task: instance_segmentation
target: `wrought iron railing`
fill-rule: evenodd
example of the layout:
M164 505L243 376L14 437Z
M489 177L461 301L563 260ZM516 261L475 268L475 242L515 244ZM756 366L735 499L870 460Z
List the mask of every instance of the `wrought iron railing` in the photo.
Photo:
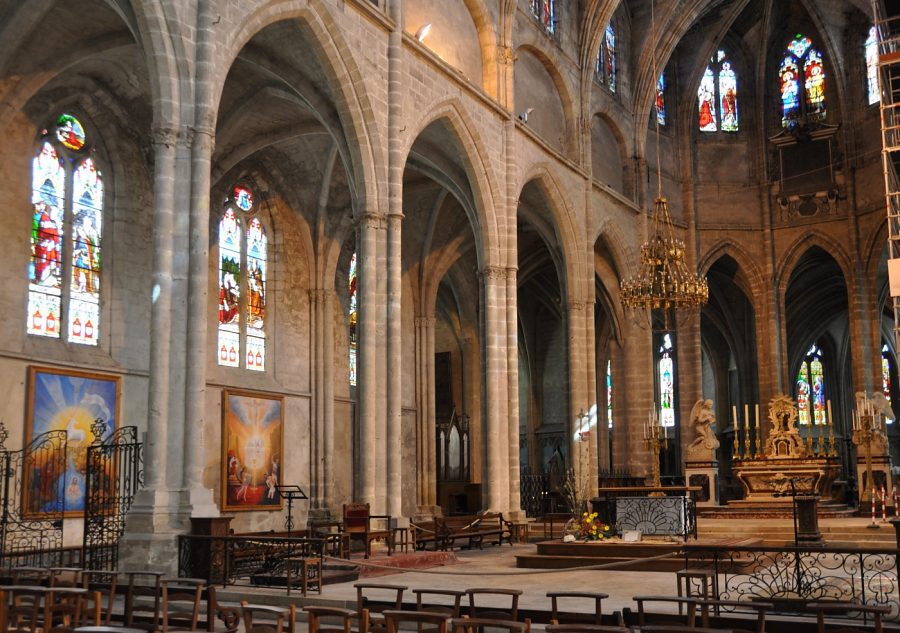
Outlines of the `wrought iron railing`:
M323 557L324 540L317 538L258 537L254 536L220 536L180 535L179 540L179 577L204 578L210 584L233 585L284 586L289 558Z
M789 613L802 610L805 603L819 601L838 601L869 605L882 605L891 608L888 620L900 621L900 588L898 584L898 556L900 549L801 548L792 547L772 548L734 547L725 548L700 545L684 545L685 567L714 569L716 581L713 588L718 599L743 601L762 600L774 603L778 612Z
M546 507L549 494L549 475L543 472L535 471L528 467L521 469L520 480L520 487L521 505L523 509L528 517L535 517L540 516L547 511Z

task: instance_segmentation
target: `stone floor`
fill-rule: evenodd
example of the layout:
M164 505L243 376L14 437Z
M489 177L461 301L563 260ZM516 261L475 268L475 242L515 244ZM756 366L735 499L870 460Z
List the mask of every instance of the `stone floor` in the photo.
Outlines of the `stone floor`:
M524 592L519 601L519 608L523 610L550 610L550 601L546 596L547 591L597 591L607 593L611 597L603 602L604 614L619 611L626 607L634 608L633 595L675 595L676 589L674 573L618 570L538 570L516 569L515 554L534 551L534 544L516 544L511 546L488 547L481 551L462 551L457 553L459 563L425 570L417 570L386 575L367 581L385 584L398 584L409 588L403 599L415 602L411 589L435 588L464 590L471 587L510 588L520 589ZM247 600L258 603L283 605L292 602L299 607L305 604L324 604L354 608L356 599L355 582L326 585L321 596L312 593L305 599L295 593L288 597L285 592L243 587L230 587L220 593L220 599L230 601ZM565 605L571 610L590 610L588 603ZM504 606L501 599L493 603L485 601L487 605ZM376 600L381 595L375 591L372 595Z

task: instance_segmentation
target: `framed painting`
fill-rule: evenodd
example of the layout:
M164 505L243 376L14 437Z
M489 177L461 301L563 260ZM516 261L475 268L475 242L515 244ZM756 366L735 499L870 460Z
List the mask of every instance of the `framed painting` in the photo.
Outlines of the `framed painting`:
M222 476L223 511L253 510L278 510L283 506L277 489L282 471L283 439L283 397L225 388L223 392Z
M119 376L44 367L29 366L25 443L27 445L45 433L53 431L66 431L66 456L64 469L45 467L36 459L32 460L22 493L23 516L32 517L63 511L64 516L82 516L85 508L85 483L87 471L87 447L94 442L93 422L98 419L103 421L103 437L107 437L117 428L121 393L121 380Z

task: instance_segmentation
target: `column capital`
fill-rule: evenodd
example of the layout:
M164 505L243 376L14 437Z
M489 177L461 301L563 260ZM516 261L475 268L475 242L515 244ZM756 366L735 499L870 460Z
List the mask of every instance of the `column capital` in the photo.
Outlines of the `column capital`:
M567 303L567 307L568 311L581 311L585 309L587 302L583 301L575 300L569 300Z
M312 288L308 290L308 294L309 298L312 303L324 302L327 298L330 292L330 289L322 289Z
M481 276L486 279L494 279L498 280L507 278L507 269L500 266L485 266L480 272Z
M415 325L418 327L425 327L434 326L436 322L436 318L432 315L433 316L420 316L415 318Z
M151 132L151 144L155 146L163 145L167 147L172 147L179 143L182 139L181 131L177 128L168 126L155 126Z
M359 216L358 224L363 228L378 230L384 228L385 224L385 217L381 214L374 212L366 212Z
M517 56L514 49L510 46L501 46L498 50L498 58L501 64L508 65L513 65L517 59Z

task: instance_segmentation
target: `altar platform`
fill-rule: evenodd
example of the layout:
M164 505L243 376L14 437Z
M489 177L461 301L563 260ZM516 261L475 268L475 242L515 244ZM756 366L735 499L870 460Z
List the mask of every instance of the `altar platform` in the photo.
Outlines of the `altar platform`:
M645 537L641 542L627 543L618 538L599 541L585 542L578 541L566 543L559 539L550 540L536 543L536 551L516 554L516 566L520 568L543 569L565 569L657 557L668 554L673 554L668 558L644 561L628 567L629 570L639 571L674 572L684 568L684 559L678 555L685 541L679 537ZM716 547L749 546L760 546L764 540L756 536L744 536L739 538L690 539L689 543Z

